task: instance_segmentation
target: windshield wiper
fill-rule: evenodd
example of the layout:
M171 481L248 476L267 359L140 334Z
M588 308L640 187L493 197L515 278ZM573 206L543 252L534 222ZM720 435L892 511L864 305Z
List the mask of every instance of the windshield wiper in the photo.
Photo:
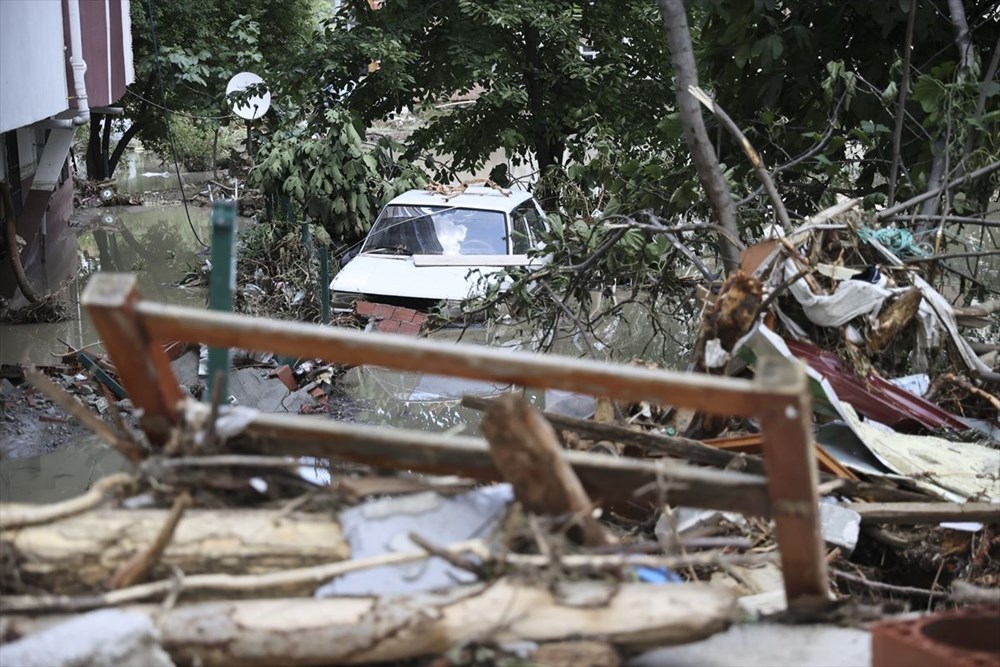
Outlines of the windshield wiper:
M397 246L391 247L385 246L387 247L382 247L367 249L363 252L374 254L381 254L404 255L411 256L414 254L409 250L402 246Z

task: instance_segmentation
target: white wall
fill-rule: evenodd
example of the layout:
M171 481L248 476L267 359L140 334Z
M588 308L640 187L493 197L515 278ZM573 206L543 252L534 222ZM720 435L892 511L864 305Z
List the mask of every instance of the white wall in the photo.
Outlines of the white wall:
M68 105L61 1L57 0L0 0L0 132L33 123L66 110Z

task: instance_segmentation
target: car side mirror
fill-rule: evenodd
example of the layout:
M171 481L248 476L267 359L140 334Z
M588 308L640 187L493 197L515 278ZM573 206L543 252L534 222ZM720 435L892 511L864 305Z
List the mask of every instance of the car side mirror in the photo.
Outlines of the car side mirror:
M355 257L359 254L360 249L360 245L356 245L343 254L340 258L339 261L340 268L342 269Z

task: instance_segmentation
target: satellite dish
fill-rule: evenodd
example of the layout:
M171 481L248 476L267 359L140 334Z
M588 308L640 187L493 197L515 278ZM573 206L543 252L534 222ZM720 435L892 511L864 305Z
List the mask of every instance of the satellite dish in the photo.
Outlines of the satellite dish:
M232 110L238 116L246 120L254 120L263 116L269 109L271 96L269 91L262 96L255 94L242 103L232 102ZM242 91L254 85L264 83L262 78L253 72L242 72L233 76L229 81L226 88L227 100L232 93Z

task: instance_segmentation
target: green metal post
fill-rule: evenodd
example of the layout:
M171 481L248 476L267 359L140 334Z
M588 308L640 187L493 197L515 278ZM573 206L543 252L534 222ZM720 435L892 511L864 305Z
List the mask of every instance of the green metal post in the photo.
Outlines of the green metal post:
M211 220L212 225L211 270L209 284L209 309L218 311L231 312L233 308L233 296L236 285L235 231L236 204L234 200L219 200L214 201ZM231 352L229 348L210 348L208 355L208 389L206 393L206 400L213 395L213 386L216 376L221 372L222 383L219 394L225 401L229 394L228 386L231 363Z
M329 258L329 247L321 245L319 249L320 273L321 304L322 312L322 324L329 324L330 320L330 292L329 287L330 281Z

